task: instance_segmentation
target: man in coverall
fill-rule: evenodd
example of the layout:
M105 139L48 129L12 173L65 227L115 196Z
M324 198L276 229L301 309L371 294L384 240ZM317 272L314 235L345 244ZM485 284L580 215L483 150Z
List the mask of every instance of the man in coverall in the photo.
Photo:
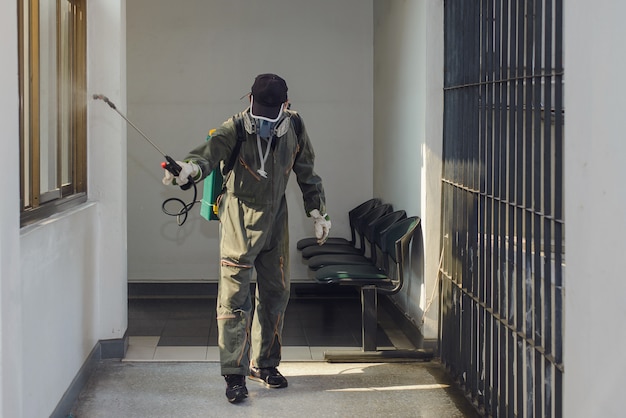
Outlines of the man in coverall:
M300 120L299 135L291 118L299 117L288 109L287 84L282 78L274 74L261 74L256 77L249 96L251 105L238 115L243 118L246 136L232 170L225 177L226 189L219 203L218 215L221 223L220 251L221 257L221 272L218 291L217 310L221 372L227 383L226 394L229 402L235 403L244 400L248 394L245 381L246 375L270 388L282 388L287 386L287 381L277 369L281 359L282 332L284 316L290 294L288 228L288 221L285 191L291 171L295 173L302 194L307 215L313 218L318 244L324 244L332 224L326 214L324 190L321 179L314 171L314 152L304 125ZM190 175L196 182L203 179L222 162L229 161L238 139L235 123L232 117L213 133L210 140L191 151L183 162L178 162L182 169L176 178L166 170L163 182L167 184L184 185ZM250 288L254 267L257 273L256 302L252 323L252 309Z

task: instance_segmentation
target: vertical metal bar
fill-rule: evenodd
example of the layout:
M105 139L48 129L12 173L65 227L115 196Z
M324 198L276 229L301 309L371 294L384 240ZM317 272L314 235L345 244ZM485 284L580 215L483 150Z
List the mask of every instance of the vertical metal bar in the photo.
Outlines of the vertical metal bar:
M543 341L543 277L542 260L544 252L542 248L542 175L542 153L541 106L542 80L540 76L542 72L542 13L541 0L533 0L534 17L533 26L534 31L533 100L533 177L533 236L534 258L534 278L533 282L534 292L534 341L536 347L542 347ZM543 412L543 391L542 387L544 366L542 357L539 352L535 352L535 408L536 416L541 416Z
M61 196L63 196L63 169L66 164L63 157L64 153L68 153L68 161L71 165L71 160L72 156L69 152L72 146L67 146L62 139L65 134L64 129L67 133L68 141L71 143L74 136L73 129L73 121L70 115L76 114L73 107L74 103L73 97L71 97L71 90L68 91L68 87L76 85L76 80L73 80L75 73L75 69L71 62L67 62L62 59L63 53L62 47L67 47L67 51L68 58L74 54L75 48L74 42L76 38L76 34L73 26L75 13L71 12L76 9L70 5L69 10L62 8L57 0L55 9L56 9L55 23L57 28L55 43L57 45L55 58L57 79L68 80L61 83L57 83L57 94L55 107L58 111L56 115L56 130L55 134L56 148L55 158L56 162L54 187L61 191ZM66 31L66 41L64 42L63 35ZM65 19L61 18L63 14L67 15ZM71 175L69 181L72 182Z
M467 335L464 325L466 320L465 310L467 301L463 290L465 278L465 259L463 226L465 213L463 196L464 192L455 186L454 193L454 223L452 227L455 259L454 280L459 286L454 288L456 294L457 314L456 336L457 350L458 374L462 384L467 385L466 375L467 371L466 352L462 348ZM456 169L454 175L454 184L464 184L467 162L464 157L467 133L462 127L466 126L467 118L466 89L459 89L456 93L459 112L457 116L458 125L457 140L455 144L455 151ZM462 48L456 81L461 84L465 84L468 66L467 49ZM462 27L466 26L468 22L461 21Z
M535 354L534 349L531 345L525 342L524 344L526 355L525 361L526 397L526 410L527 416L532 417L534 412L534 366L533 355Z
M492 369L492 400L491 409L493 417L499 417L500 395L500 377L499 373L500 361L500 353L501 349L500 344L500 327L496 317L492 314L489 320L492 324L493 340Z
M502 268L502 251L503 245L502 238L504 232L502 226L503 221L502 214L503 200L507 197L502 193L502 189L506 184L505 179L503 175L504 163L502 159L504 128L502 121L503 107L502 94L503 89L502 80L502 51L503 47L502 36L502 9L500 0L495 0L493 13L494 27L494 103L493 109L494 129L494 150L493 154L494 188L494 267L495 280L498 282L498 300L496 306L496 311L501 317L506 310L504 295L506 291L503 280Z
M485 312L482 306L477 303L476 306L476 351L476 359L478 367L476 369L476 386L474 389L476 393L475 401L477 405L484 405L484 400L483 395L485 391L484 381L482 377L485 371L485 367L483 361L483 354L485 347Z
M29 39L29 60L30 68L28 69L30 82L29 89L30 96L28 97L29 129L29 155L30 161L29 166L31 170L30 175L30 195L29 200L33 208L39 207L40 203L41 187L41 159L40 136L40 42L40 24L39 1L31 0L29 2Z
M498 396L497 410L498 416L506 416L507 372L506 353L507 331L502 321L506 316L506 298L507 290L506 286L505 267L506 252L505 250L506 230L506 124L502 119L506 113L503 108L506 104L506 90L503 81L506 77L504 70L506 66L507 41L502 39L508 28L503 18L503 2L495 0L493 13L494 29L493 37L494 41L494 124L495 128L494 143L494 231L494 265L495 279L498 283L497 306L497 312L499 320L497 345L498 349L498 369L493 371L498 374L498 379L496 389Z
M20 139L19 146L19 156L20 182L20 211L24 210L30 203L30 187L26 179L26 173L31 170L28 166L26 157L27 153L26 140L25 136L28 131L27 127L29 118L27 110L29 100L26 94L27 89L26 76L28 73L28 68L26 64L28 53L26 46L29 34L29 28L24 23L25 13L29 13L25 8L25 2L18 0L18 75L19 88L18 92L20 96L19 105L19 135Z
M471 349L468 349L471 341L471 318L472 308L471 310L472 300L465 292L463 292L461 311L461 326L462 332L461 349L463 369L462 380L465 387L468 387L471 381L469 379L469 375L471 364Z
M515 417L515 395L516 397L515 386L516 381L515 374L515 334L509 329L508 335L507 350L508 355L507 362L508 366L507 393L508 407L506 411L506 417Z
M471 144L472 176L470 186L474 192L472 205L471 232L471 240L473 244L472 263L474 267L472 272L473 278L472 292L480 299L480 277L477 272L478 260L478 255L480 248L478 236L479 234L479 210L480 204L479 197L480 181L481 176L480 169L480 121L481 115L480 108L481 104L480 91L480 87L472 87L471 92L472 99L471 120L472 133ZM466 6L469 8L468 13L471 17L471 24L466 33L470 33L471 45L469 49L469 56L472 60L471 76L470 81L474 83L480 82L481 76L480 68L481 64L480 59L480 54L476 52L480 50L480 4L476 2L471 2Z
M507 417L507 399L508 389L507 391L508 377L507 373L509 369L507 353L508 330L503 322L500 322L500 353L499 351L500 359L499 363L500 369L499 410L499 416Z
M483 12L487 1L483 0L480 5L479 17L478 21L479 25L478 29L479 33L479 51L481 65L479 71L480 91L479 95L480 104L479 108L480 114L479 119L480 123L479 142L479 160L478 158L480 178L479 189L480 199L479 214L478 218L479 222L479 245L480 257L478 265L478 273L481 281L480 288L480 300L488 306L488 301L491 290L490 280L488 280L487 233L487 189L486 154L487 142L487 114L486 107L487 95L485 71L484 64L485 56L485 24L483 16ZM487 386L484 391L488 391ZM487 370L485 370L485 375L487 374Z
M486 39L485 44L484 57L485 67L484 71L485 89L485 94L483 103L486 114L486 124L485 128L486 134L485 162L486 180L487 216L486 221L487 231L487 250L486 279L491 289L487 296L487 306L494 309L496 304L497 298L493 296L498 294L497 283L494 279L493 264L493 197L494 193L493 180L494 173L493 166L493 66L492 52L493 48L492 38L493 26L491 17L492 13L492 0L487 0L485 6L483 20L485 23L485 27L483 35Z
M472 87L470 91L470 115L471 137L467 143L471 143L470 152L470 177L468 182L470 189L474 191L471 197L469 228L470 253L468 255L472 268L470 272L471 276L471 292L475 297L480 298L479 277L477 270L478 263L479 241L478 237L479 231L478 221L479 217L479 194L475 192L480 186L479 144L480 128L480 91L478 87ZM478 301L473 301L472 342L472 356L473 364L471 368L472 374L471 378L473 398L480 402L481 386L481 373L482 369L481 356L482 352L481 348L482 334L480 325L482 323ZM469 76L469 82L475 83L480 81L480 55L475 52L480 49L479 39L480 17L479 8L473 3L469 3L466 12L470 17L466 33L470 34L471 46L467 48L471 62L471 72Z
M544 356L552 355L552 323L553 319L552 310L552 265L554 261L552 239L553 220L552 215L552 197L553 185L552 160L554 156L552 149L552 77L548 75L552 72L552 54L553 30L552 0L545 0L544 12L544 44L545 48L544 55L544 66L546 75L544 83L544 110L543 114L544 134L544 181L543 185L544 189L543 209L544 215L544 238L543 242L544 252L544 276L543 280L544 314ZM546 360L545 370L551 373L544 376L544 417L552 416L553 399L552 392L554 388L553 381L554 375L553 366Z
M493 398L492 393L493 389L491 376L492 372L492 358L493 338L492 331L493 327L492 325L493 317L489 311L487 311L484 319L485 323L485 390L484 394L485 398L485 410L489 413L493 414L492 407Z
M476 97L476 114L477 132L475 156L476 166L476 183L473 189L478 190L475 206L477 225L476 235L477 239L475 259L477 268L475 272L476 277L476 294L479 301L485 302L490 289L485 279L485 269L486 259L485 242L486 238L485 211L486 201L485 196L487 176L484 157L486 138L486 87L482 85L474 90ZM476 328L478 333L477 339L478 345L476 352L477 362L477 404L483 406L488 405L490 398L489 393L489 384L490 362L488 358L490 341L488 336L489 328L487 324L487 316L484 308L479 305L477 319L479 323ZM485 23L482 17L482 11L486 2L462 2L468 7L472 17L472 28L465 33L472 33L472 47L469 51L476 61L474 65L475 73L472 81L481 82L485 81L483 64L485 49L484 42L485 38L484 33Z
M77 132L73 149L76 163L74 168L75 170L72 176L72 181L75 193L87 191L87 141L79 138L87 136L87 111L83 101L85 92L87 85L87 0L81 0L77 2L77 23L79 26L77 48L77 56L78 58L77 71L79 75L79 85L82 88L77 88L75 93L76 97L76 106L79 110L77 111L78 115Z
M532 175L532 107L532 80L529 76L529 68L532 64L532 29L530 3L526 2L526 21L525 55L524 70L525 81L524 114L524 199L523 206L525 210L525 246L524 265L526 280L526 338L532 338L532 296L531 277L532 231L531 227L532 223L532 215L530 209L532 206L532 178L528 178Z
M472 337L471 342L471 368L470 381L471 399L476 400L479 395L479 375L480 363L479 325L480 321L479 314L479 304L473 299L471 308L472 316L472 323L470 324Z
M452 287L453 309L453 321L454 327L453 342L455 349L453 356L456 372L457 370L457 376L461 376L463 372L463 365L461 362L460 354L461 348L460 333L462 330L462 324L460 315L461 307L461 296L458 288L453 281Z
M455 186L454 193L454 215L453 224L454 262L454 282L460 286L454 288L457 298L456 297L457 331L455 335L458 346L456 353L459 375L462 377L466 371L465 354L463 349L465 334L464 324L465 318L464 311L465 299L462 290L464 281L465 253L464 248L463 225L464 210L463 191ZM455 158L456 166L454 177L455 184L463 184L466 163L464 156L467 132L462 128L465 124L467 119L465 95L467 89L461 89L457 91L459 111L457 140L455 146ZM468 66L467 51L464 47L458 69L457 80L463 84L466 79ZM468 22L463 22L464 27Z
M477 190L477 154L478 144L477 137L478 109L479 103L476 88L470 88L467 95L468 103L468 108L467 110L469 117L467 121L469 134L467 140L467 176L465 180L469 189L473 190ZM472 259L476 251L476 213L473 201L468 204L468 212L467 216L468 226L468 247L471 251L468 255L468 262L473 266L475 266ZM466 49L469 53L465 55L469 65L467 77L468 83L475 83L479 81L479 73L478 68L479 62L477 58L475 42L471 41L470 45ZM466 31L471 40L474 38L471 34L476 33L475 8L468 4L466 12L468 17ZM477 294L477 285L475 269L472 269L469 274L468 290L475 295Z
M510 188L510 170L513 165L509 157L510 151L510 138L508 120L509 111L508 109L510 90L509 52L510 42L509 30L510 20L509 1L502 2L502 8L498 18L501 22L501 60L500 69L501 79L506 80L501 83L500 117L501 121L501 151L500 155L501 165L501 177L500 252L501 287L502 291L501 300L501 312L502 330L501 343L503 350L501 358L501 412L503 416L507 416L509 412L509 406L513 401L511 386L512 386L513 362L510 353L511 348L509 335L511 331L506 325L510 324L511 317L510 313L512 305L512 275L510 269L511 263L508 256L511 242L510 236L514 229L509 228Z
M533 170L532 151L532 81L531 77L533 53L533 4L530 0L526 4L526 8L525 70L523 75L527 76L525 88L525 153L524 157L525 163L525 197L524 201L525 213L525 226L526 246L525 260L526 306L526 338L531 339L533 335L533 293L532 270L532 211L532 174ZM527 407L529 412L534 410L534 395L533 384L534 380L533 365L533 355L531 346L526 348L526 365Z
M515 152L516 114L515 110L516 90L514 81L507 81L506 87L507 95L506 101L508 108L504 119L507 126L507 170L508 190L507 197L508 204L507 249L507 292L508 296L506 317L508 325L515 327L515 317L514 312L518 304L515 282L515 222L516 163ZM506 67L506 80L512 80L515 75L516 59L517 50L516 45L517 19L516 15L517 0L505 1L505 10L504 17L507 27L505 41L508 45L507 53L503 55L507 61L502 64ZM508 329L507 350L508 354L507 361L508 374L507 379L507 405L506 416L511 417L515 416L516 410L516 367L515 354L516 340L514 330Z
M439 319L440 323L439 328L439 338L441 343L439 345L438 343L440 356L444 365L449 365L449 355L448 353L449 349L447 341L449 341L448 334L448 310L449 296L447 292L448 285L448 281L443 272L439 272L442 278L439 285L440 293L440 306ZM442 191L445 200L445 183Z
M521 334L517 333L515 337L516 367L516 409L517 417L525 417L525 406L524 397L525 391L524 378L525 374L524 361L524 340Z
M516 341L517 348L516 361L516 376L517 400L516 404L518 416L523 417L525 409L524 396L525 391L524 378L525 373L523 343L521 336L525 332L524 287L525 280L524 257L524 213L523 209L524 195L524 82L522 77L524 73L523 69L525 48L525 8L523 0L518 0L516 13L517 21L517 29L516 46L517 52L515 70L515 76L517 80L515 88L516 92L515 118L516 134L516 195L515 199L516 211L516 292L517 307L516 312L516 330L518 334Z
M492 140L493 144L492 166L493 178L493 234L491 238L493 245L493 256L492 263L494 286L494 313L501 314L501 298L503 290L502 287L500 269L500 241L501 232L500 228L501 184L501 180L500 171L502 162L500 158L501 148L501 133L500 108L501 74L499 69L500 61L500 19L497 17L500 10L500 1L493 0L489 16L491 23L490 38L493 42L490 54L493 57L491 62L492 66L492 93L490 97L492 99L489 108L493 126L493 136Z
M552 78L549 74L552 70L552 0L545 0L545 42L544 65L546 75L544 85L544 110L543 114L544 134L544 151L543 155L544 175L543 192L544 190L543 206L544 220L544 253L546 254L544 272L544 312L546 313L544 323L544 346L546 354L551 354L552 348L552 271L551 264L553 260L552 253L553 249L551 232L552 228L552 198L553 184L552 161L554 157L552 145Z
M489 309L493 309L493 287L491 263L492 233L492 176L491 152L492 147L490 98L491 90L488 84L491 80L490 73L490 62L491 44L489 16L490 0L482 0L481 25L481 45L482 49L481 53L483 65L481 69L481 82L483 82L481 98L482 99L483 127L481 138L483 145L481 156L484 175L484 210L481 217L484 227L484 272L483 279L485 283L484 304ZM485 410L492 413L492 407L494 403L493 384L493 329L492 316L485 316L485 331Z
M551 397L553 385L552 386L554 370L556 370L553 363L544 355L543 358L544 378L542 383L544 394L544 402L542 414L543 417L553 417L552 408L552 402Z
M440 315L441 323L440 329L441 341L446 343L439 344L442 360L450 369L452 360L451 355L452 346L447 342L451 340L451 309L450 284L448 278L448 273L450 268L451 250L449 246L451 230L449 225L450 213L450 184L445 181L442 185L442 243L443 259L440 273L443 278L441 285L441 311ZM454 66L456 53L455 35L453 30L447 30L453 28L455 23L454 18L455 5L449 2L444 9L444 46L445 50L444 57L445 61L444 82L444 88L455 84L453 78L456 70ZM454 134L453 118L454 112L453 100L454 90L444 90L444 123L443 132L444 136L443 151L443 161L442 174L444 179L450 179L450 154L451 139Z
M509 325L514 326L514 310L516 306L514 279L515 231L515 127L515 86L512 80L515 62L516 46L515 41L516 27L515 14L516 0L511 0L509 9L509 2L505 2L504 18L507 26L505 41L508 45L506 54L503 54L503 65L506 69L506 96L503 102L508 108L503 117L503 122L506 127L506 151L504 157L508 161L505 175L507 180L507 190L506 197L507 203L506 218L507 222L506 231L506 253L505 258L506 262L507 292L507 308L505 316Z
M555 84L555 135L554 139L555 157L554 165L555 177L554 185L555 191L554 205L555 231L554 235L555 249L554 253L555 275L554 279L555 287L554 309L555 315L554 322L555 326L554 331L555 336L554 357L557 365L561 365L563 360L562 353L563 331L562 327L563 297L562 255L563 251L562 243L563 235L562 225L563 217L563 103L563 55L563 7L562 0L555 0L554 22L555 30ZM557 369L555 375L554 399L555 405L555 417L563 417L562 402L562 393L563 387L561 371Z

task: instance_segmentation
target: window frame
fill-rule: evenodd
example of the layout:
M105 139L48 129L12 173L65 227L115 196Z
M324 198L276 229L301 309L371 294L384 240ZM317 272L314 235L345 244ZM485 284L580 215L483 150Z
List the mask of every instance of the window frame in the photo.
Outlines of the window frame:
M86 108L87 60L86 0L18 0L19 101L20 125L20 226L25 226L87 201L87 112ZM56 122L53 130L52 155L48 155L55 171L52 177L55 187L41 191L41 173L48 163L44 166L41 154L41 142L48 139L41 137L41 116L40 108L42 101L51 99L41 93L40 31L42 24L40 13L40 1L49 1L54 8L54 17L47 22L55 25L56 37L48 42L54 42L56 54L51 64L56 66L54 86L55 102L48 113Z

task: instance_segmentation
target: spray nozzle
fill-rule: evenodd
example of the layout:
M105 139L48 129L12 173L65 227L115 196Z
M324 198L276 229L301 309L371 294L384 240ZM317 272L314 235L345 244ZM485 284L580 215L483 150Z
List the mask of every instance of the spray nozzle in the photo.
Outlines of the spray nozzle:
M102 94L93 94L93 96L92 96L94 100L102 100L112 108L112 109L117 110L115 104L111 102L108 98Z

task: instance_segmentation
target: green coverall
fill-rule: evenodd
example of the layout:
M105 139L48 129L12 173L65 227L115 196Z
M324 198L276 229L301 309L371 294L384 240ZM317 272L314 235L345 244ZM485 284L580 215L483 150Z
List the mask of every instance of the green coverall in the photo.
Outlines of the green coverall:
M246 141L242 143L238 158L231 172L226 175L226 190L219 204L221 271L218 291L217 314L221 368L221 375L233 374L248 375L250 365L261 368L278 366L281 360L282 332L284 317L290 294L288 217L285 192L289 176L293 170L303 195L304 207L307 215L316 208L322 214L326 213L324 191L321 179L314 171L314 152L303 122L299 137L289 119L294 112L285 109L284 118L276 123L278 136L274 136L271 152L264 164L266 179L257 172L261 164L256 134L253 127L254 121L247 110L240 114L245 120ZM201 169L199 180L204 178L223 161L228 161L237 141L237 131L232 117L213 133L210 140L191 151L185 160L197 163ZM256 303L251 325L252 307L250 293L250 284L253 277L253 267L257 272ZM267 149L268 141L261 139L263 154Z

